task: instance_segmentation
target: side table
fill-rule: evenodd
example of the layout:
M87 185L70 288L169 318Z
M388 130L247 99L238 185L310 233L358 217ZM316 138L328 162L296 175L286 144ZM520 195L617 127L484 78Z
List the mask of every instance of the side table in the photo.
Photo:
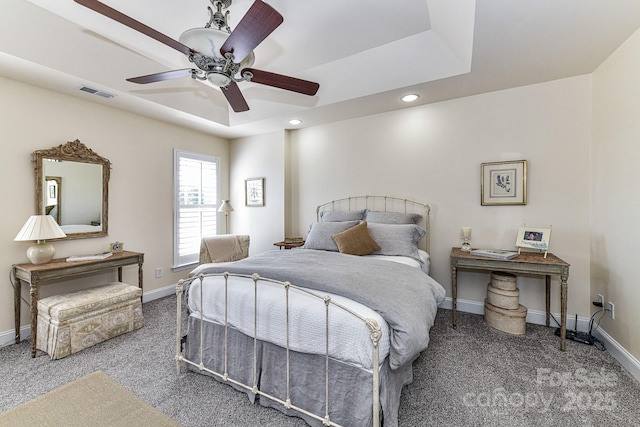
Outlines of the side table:
M53 259L48 263L35 265L30 263L12 265L12 277L14 281L15 344L20 342L21 293L21 287L23 283L28 285L30 289L31 321L31 357L35 357L36 353L37 323L39 290L39 286L44 285L49 281L71 277L77 275L102 271L103 270L117 268L118 272L118 281L122 281L122 266L138 264L138 287L143 288L143 271L144 253L124 251L100 260L94 260L67 262L65 258Z
M542 253L523 252L513 259L504 260L472 255L468 252L464 252L460 248L454 247L451 252L450 258L451 268L452 300L453 329L457 328L457 270L462 269L466 270L501 271L517 274L525 274L540 275L545 277L546 295L546 326L550 326L550 275L559 275L561 280L560 293L561 313L560 340L560 350L565 352L566 344L566 330L567 296L569 269L570 265L553 254L547 253L546 259Z
M278 242L274 243L274 246L278 246L280 250L281 249L283 248L286 249L290 249L304 246L305 242L302 238L297 238L295 239L286 239L283 241Z

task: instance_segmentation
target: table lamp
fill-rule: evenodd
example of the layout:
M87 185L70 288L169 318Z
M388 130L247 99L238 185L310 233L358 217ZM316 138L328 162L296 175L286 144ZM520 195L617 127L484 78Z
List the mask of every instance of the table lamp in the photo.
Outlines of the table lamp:
M67 237L66 235L51 215L32 215L27 221L14 239L14 241L37 241L36 244L28 248L27 252L27 256L33 264L43 264L49 262L53 257L55 253L55 248L50 243L46 243L45 240Z
M222 212L225 214L226 226L226 234L229 234L229 213L234 211L234 210L229 200L222 200L222 202L218 210L218 212Z

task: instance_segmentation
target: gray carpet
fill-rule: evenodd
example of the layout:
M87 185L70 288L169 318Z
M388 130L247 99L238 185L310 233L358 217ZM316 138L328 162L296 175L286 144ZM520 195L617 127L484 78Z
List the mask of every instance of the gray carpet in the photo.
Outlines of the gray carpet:
M559 342L552 329L528 324L526 336L510 336L488 328L480 316L460 313L458 330L451 329L451 311L440 310L431 335L431 345L414 364L414 383L405 388L401 403L400 426L597 426L640 426L640 387L609 354L576 342L567 342L567 352L559 352ZM246 396L210 378L190 372L177 376L175 372L175 296L144 304L145 328L110 340L60 360L52 361L40 351L35 359L30 359L30 342L0 348L0 411L5 411L94 371L101 370L143 399L186 426L306 426L300 419L287 417L277 411L250 404Z

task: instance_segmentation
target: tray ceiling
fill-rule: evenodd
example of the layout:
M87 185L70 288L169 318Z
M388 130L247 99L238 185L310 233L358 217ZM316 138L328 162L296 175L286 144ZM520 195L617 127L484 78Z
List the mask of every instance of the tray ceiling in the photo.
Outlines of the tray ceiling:
M287 122L291 117L301 118L306 126L405 108L398 98L409 91L421 94L418 104L432 102L589 73L640 26L640 2L620 0L604 2L600 0L484 0L406 0L400 3L363 0L309 2L274 0L268 2L284 16L284 22L255 51L255 68L320 82L318 95L311 97L249 82L238 83L251 109L245 113L234 113L217 87L187 78L143 85L126 82L126 78L192 66L181 53L68 0L2 0L0 8L0 75L230 138L290 127ZM208 20L208 0L158 1L101 0L108 5L177 40L180 34L189 28L202 27ZM239 22L253 0L234 0L230 8L230 28ZM77 90L83 85L116 95L108 99Z

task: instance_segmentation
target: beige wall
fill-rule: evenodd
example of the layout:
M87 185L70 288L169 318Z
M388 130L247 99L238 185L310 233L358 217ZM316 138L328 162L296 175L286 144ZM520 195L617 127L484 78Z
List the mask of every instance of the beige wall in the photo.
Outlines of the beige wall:
M251 235L250 250L251 255L274 249L273 243L283 240L285 236L284 220L285 216L285 131L279 131L254 137L240 138L232 141L230 151L232 162L230 181L230 199L235 211L230 215L231 229L234 234L247 234ZM265 178L264 196L265 200L265 205L261 207L245 207L245 182L246 178Z
M593 76L593 122L592 163L591 288L591 297L601 294L615 305L615 320L604 317L601 324L604 330L637 359L640 359L640 290L638 279L640 275L637 268L640 236L640 199L636 180L640 168L640 32L639 30L597 69Z
M231 214L231 232L252 235L252 254L272 249L272 243L289 234L306 235L309 224L315 220L315 206L323 201L355 194L385 194L427 201L432 205L432 275L450 291L449 248L459 245L459 227L472 226L474 247L512 248L516 231L522 224L552 226L551 251L571 264L568 313L587 319L593 311L590 300L600 292L616 304L616 320L604 319L603 328L636 358L640 358L638 301L633 244L639 238L633 220L640 217L640 202L632 180L640 161L638 113L640 109L640 36L638 32L593 74L466 98L290 132L280 132L234 140L229 149L228 141L0 78L0 127L3 136L0 174L5 211L1 233L0 255L8 271L12 262L25 262L26 243L13 242L13 238L33 209L33 176L29 153L77 138L113 162L110 201L110 237L57 243L58 256L103 251L111 241L124 240L127 249L145 252L145 292L173 285L183 274L171 274L172 208L172 148L215 154L222 158L222 196L226 188L236 211ZM517 207L480 207L480 163L516 159L528 160L528 205ZM481 308L487 278L484 274L460 273L459 298ZM266 177L266 206L260 209L244 207L244 178ZM534 278L521 278L521 302L535 312L544 310L542 281ZM1 287L0 335L13 329L12 288ZM42 295L81 286L79 282L112 279L111 274L52 285ZM559 313L558 282L554 280L552 310ZM165 278L154 279L154 268L164 267ZM125 271L125 280L135 282L135 269ZM226 166L230 158L233 162L231 173ZM23 314L22 325L28 324L28 317Z
M323 202L352 195L383 194L425 201L432 205L432 275L450 292L449 254L452 246L459 246L460 226L473 227L472 245L476 247L513 249L517 231L523 223L535 226L552 225L551 251L571 264L568 298L568 312L587 319L590 314L589 289L589 167L591 96L591 76L572 78L423 106L292 132L291 157L292 179L293 229L305 236L310 223L315 221L315 206ZM480 206L480 164L486 162L520 159L528 160L528 202L526 206ZM459 298L482 310L488 278L485 274L461 272L459 276ZM544 311L544 281L536 278L519 278L521 302L531 310ZM553 279L552 312L559 313L559 282Z
M228 192L228 140L207 135L17 82L0 77L0 133L2 137L2 156L0 160L0 180L3 184L1 192L4 210L0 232L0 258L4 263L6 279L12 263L28 262L26 256L27 242L14 242L13 238L29 216L34 213L34 177L30 155L36 149L45 149L77 139L112 162L109 201L109 237L56 242L57 257L98 252L109 249L109 243L117 240L124 242L126 249L145 253L144 276L144 293L164 288L176 283L186 272L172 274L173 216L173 148L217 155L221 158L221 186L223 197ZM0 342L5 343L5 337L11 337L14 328L12 287L0 285ZM114 273L92 276L43 287L41 293L42 297L63 290L71 290L88 283L97 285L107 280L116 280ZM126 266L124 281L137 284L137 268ZM28 307L23 303L22 326L29 325ZM155 267L164 268L164 278L155 279ZM28 299L26 287L21 294Z

